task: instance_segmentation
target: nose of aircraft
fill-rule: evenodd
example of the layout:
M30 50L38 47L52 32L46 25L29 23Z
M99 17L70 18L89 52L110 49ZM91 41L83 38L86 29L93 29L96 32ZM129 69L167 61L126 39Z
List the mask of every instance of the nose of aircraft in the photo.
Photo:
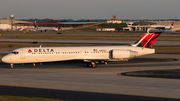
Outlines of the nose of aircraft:
M8 63L10 62L10 58L9 58L6 56L4 56L1 60L3 61L1 62Z

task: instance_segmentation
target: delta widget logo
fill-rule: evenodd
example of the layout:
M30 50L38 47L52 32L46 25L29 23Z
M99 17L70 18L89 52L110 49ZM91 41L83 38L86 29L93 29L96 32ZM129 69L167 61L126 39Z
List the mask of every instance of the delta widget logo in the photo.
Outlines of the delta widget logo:
M32 53L31 48L30 50L29 48L28 53Z

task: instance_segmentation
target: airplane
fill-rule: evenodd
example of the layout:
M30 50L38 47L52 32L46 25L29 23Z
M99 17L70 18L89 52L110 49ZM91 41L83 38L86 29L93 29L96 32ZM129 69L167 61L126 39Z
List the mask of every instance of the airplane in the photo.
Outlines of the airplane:
M33 31L39 31L44 32L42 31L47 32L49 30L54 31L58 31L58 28L54 27L38 27L37 23L36 22L35 20L34 27Z
M163 25L165 26L161 25L154 25L156 26L152 25L150 27L152 28L164 30L169 30L174 28L173 25L174 27L174 23L171 23L170 27L169 25Z
M172 30L167 30L156 28L148 28L145 32L134 44L125 46L85 46L81 47L77 46L69 47L33 47L19 48L14 50L10 53L3 57L2 60L5 64L6 63L10 64L11 68L14 68L14 64L18 64L31 63L35 66L35 63L52 62L64 61L73 60L81 60L87 64L87 67L90 67L95 68L97 65L97 63L103 63L107 64L108 62L123 61L127 61L130 59L140 56L155 53L155 49L151 48L160 35L164 32L172 32Z

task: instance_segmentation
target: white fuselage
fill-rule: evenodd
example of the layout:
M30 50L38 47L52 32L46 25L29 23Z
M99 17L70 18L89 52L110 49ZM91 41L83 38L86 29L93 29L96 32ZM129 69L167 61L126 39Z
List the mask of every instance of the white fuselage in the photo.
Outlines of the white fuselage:
M90 60L94 61L98 60L111 61L120 61L126 59L128 59L143 55L150 54L154 53L154 49L144 48L140 47L128 46L83 46L81 47L33 47L21 48L14 50L13 51L13 52L3 57L2 60L3 62L12 64L25 63L32 63L51 62L59 61L74 60Z
M46 31L51 30L58 31L58 28L54 27L36 27L35 26L34 31Z

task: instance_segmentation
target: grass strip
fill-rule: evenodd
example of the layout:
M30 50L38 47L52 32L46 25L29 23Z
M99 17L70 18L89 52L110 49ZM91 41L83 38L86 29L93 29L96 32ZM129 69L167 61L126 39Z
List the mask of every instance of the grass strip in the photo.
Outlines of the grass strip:
M180 47L153 47L156 51L156 53L167 53L176 54L180 54Z
M62 100L50 99L46 98L32 97L26 97L14 96L0 95L0 101L64 101L66 100Z
M13 35L7 35L9 36L3 35L5 36L0 36L0 38L12 38L27 39L81 39L88 40L86 39L91 40L138 40L139 38L139 36L72 36L74 35L70 36L60 36L62 35L58 36L55 36L51 35L53 36L49 36L35 35L36 36L32 35L17 35L19 36ZM180 40L180 36L162 36L157 40Z
M51 35L53 36L49 36L35 35L36 36L30 35L18 35L18 37L15 35L10 35L6 36L1 36L0 38L12 38L27 39L84 39L99 40L136 40L140 37L132 37L126 36L128 37L124 36L115 36L117 37L111 36L72 36L74 35L70 36L60 36L62 35L58 36L55 36Z
M48 35L56 34L60 33L66 35L66 34L69 35L67 34L78 35L76 34L80 35L78 34L82 35L80 34L85 35L119 35L119 33L123 34L122 33L124 34L122 35L142 35L142 33L137 33L139 32L135 33L134 32L132 33L131 33L127 32L129 33L124 32L102 32L88 31L78 31L74 30L76 31L67 31L53 32L29 32L25 33L21 32L0 32L0 34L5 34L3 35L8 34L20 34L24 35L35 34L40 34L38 35L45 34L50 34Z
M2 59L3 56L0 55L0 63L2 63L1 59ZM1 100L0 99L0 101L1 101Z
M54 44L40 43L35 44L31 43L1 43L0 46L0 48L15 48L28 47L40 47L38 46L42 45L42 47L54 47L67 46L93 46L93 44ZM11 45L12 45L12 47L8 47Z

